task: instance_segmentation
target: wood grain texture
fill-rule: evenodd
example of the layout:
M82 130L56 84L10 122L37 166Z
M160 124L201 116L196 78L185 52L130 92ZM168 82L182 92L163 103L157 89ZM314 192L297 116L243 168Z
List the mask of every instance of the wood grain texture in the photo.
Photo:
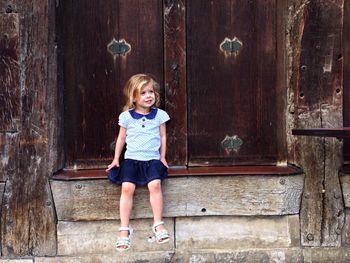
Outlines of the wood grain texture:
M296 71L290 80L292 92L289 103L289 112L295 115L292 121L296 128L316 128L323 127L327 128L342 127L341 117L342 107L342 61L338 59L342 49L341 37L342 19L343 15L342 10L343 1L291 1L290 6L295 9L290 14L290 48L296 57L292 59L291 68ZM303 168L305 172L305 192L302 199L301 220L302 244L306 246L337 246L341 243L337 228L342 227L343 220L341 199L333 197L340 189L338 175L341 159L339 152L340 145L334 140L330 139L325 140L320 138L305 138L299 137L294 139L292 146L294 152L290 155L295 163ZM300 16L295 16L298 12Z
M187 30L188 108L189 116L188 122L189 164L194 166L199 165L216 165L220 163L226 165L249 164L273 164L277 162L276 133L276 0L266 1L221 1L219 6L210 1L187 1ZM219 49L225 38L233 39L235 36L242 44L241 50L237 53L228 54ZM237 135L243 142L242 146L237 151L226 149L220 145L225 137Z
M192 216L221 215L275 215L298 214L300 207L300 200L303 189L303 175L279 176L266 175L262 176L229 176L174 178L170 178L164 181L163 185L164 205L164 217ZM106 180L87 180L83 181L51 181L51 185L58 219L65 221L119 219L119 207L120 187L112 185ZM149 200L149 192L145 187L137 188L134 198L134 206L131 218L152 218Z
M84 0L76 1L61 1L59 25L64 55L64 99L65 111L64 115L66 156L66 167L85 168L104 168L113 157L113 152L110 148L110 144L115 140L119 129L118 122L118 117L125 103L123 89L126 82L133 75L139 73L150 73L159 84L161 97L164 98L164 85L163 68L164 62L162 13L163 9L162 2L157 0L145 1L132 0L128 1L93 1L88 3ZM124 55L113 55L106 49L113 39L118 41L123 39L132 46L130 52Z
M350 245L350 210L348 209L346 209L345 212L345 219L344 226L342 230L342 246L349 247Z
M178 218L176 221L176 248L180 250L211 249L215 249L219 247L222 249L230 249L239 247L241 249L254 247L255 248L271 248L275 247L284 248L299 246L300 242L299 227L299 215L291 216L250 218L252 217L220 217L216 216L195 218L195 217Z
M48 59L48 1L27 1L20 5L18 11L20 35L20 61L21 119L21 129L19 136L18 144L12 145L20 158L16 159L17 173L9 173L3 197L1 220L2 245L2 256L52 255L56 254L56 228L50 188L48 182L49 173L48 168L48 121L47 88L50 84L47 79L48 73L47 69Z
M344 8L343 15L344 13L343 24L342 41L343 45L342 53L339 54L339 60L343 60L343 93L342 91L343 97L343 126L350 126L350 1L344 1ZM344 154L344 161L350 162L350 140L344 140L344 146L343 150Z
M276 128L277 132L276 136L277 158L277 163L281 164L285 164L288 162L287 127L287 118L286 114L287 104L287 74L286 67L288 60L286 46L287 42L286 38L287 34L288 0L280 0L276 2L276 43L277 47L276 54L276 94L275 98L276 104Z
M115 243L117 238L117 233L120 226L120 221L111 220L111 221L79 222L58 222L58 250L57 254L60 256L84 255L93 254L117 254L115 247ZM148 242L148 237L152 236L152 229L153 219L143 220L133 220L129 223L134 230L132 238L132 245L130 249L126 254L133 254L142 251L170 251L174 249L174 223L173 219L164 219L165 226L170 234L171 240L167 243L160 246L157 244Z
M20 123L20 68L19 37L19 19L18 14L11 13L7 14L0 14L0 30L1 34L0 39L0 132L14 132L18 131Z
M13 177L17 174L18 162L19 158L18 153L18 149L20 138L19 133L0 133L0 181L6 181L9 177Z
M171 120L167 126L168 136L168 148L167 153L169 165L173 165L182 166L187 165L187 117L187 110L186 59L186 17L185 13L186 7L186 0L166 0L164 3L164 53L164 58L165 98L165 108L171 117Z
M343 197L344 201L345 208L350 208L350 175L349 173L345 173L347 174L341 172L340 175L340 179L342 190Z

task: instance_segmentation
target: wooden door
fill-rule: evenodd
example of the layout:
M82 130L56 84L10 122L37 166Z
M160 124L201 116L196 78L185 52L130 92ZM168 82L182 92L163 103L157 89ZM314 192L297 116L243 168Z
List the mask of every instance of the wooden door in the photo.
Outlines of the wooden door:
M123 103L123 86L129 77L134 74L144 72L151 73L163 88L163 31L162 0L108 0L100 1L71 0L62 2L61 19L58 23L61 28L61 40L63 44L64 92L64 112L66 152L66 168L90 168L105 167L106 163L113 157L113 151L109 148L117 133L118 116L122 109ZM125 47L130 49L126 54L115 53ZM125 41L125 45L119 44Z
M212 1L192 0L187 2L187 67L188 113L188 129L189 165L196 165L272 164L276 162L276 37L276 0L255 1L239 0L228 0Z

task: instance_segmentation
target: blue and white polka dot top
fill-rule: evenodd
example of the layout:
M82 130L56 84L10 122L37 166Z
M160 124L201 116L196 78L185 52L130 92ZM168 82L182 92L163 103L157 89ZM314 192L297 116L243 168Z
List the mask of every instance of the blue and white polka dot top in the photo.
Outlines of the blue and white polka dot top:
M146 115L140 114L136 112L132 109L127 111L122 112L119 116L119 125L126 129L126 146L125 159L132 159L141 161L145 161L157 159L160 160L160 125L166 122L170 119L169 115L163 110L156 108L152 108L150 112Z

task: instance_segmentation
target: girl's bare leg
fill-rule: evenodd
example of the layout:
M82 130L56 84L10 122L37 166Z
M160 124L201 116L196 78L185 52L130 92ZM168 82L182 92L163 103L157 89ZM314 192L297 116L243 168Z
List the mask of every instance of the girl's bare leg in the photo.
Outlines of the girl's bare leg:
M123 182L121 190L120 205L120 213L121 227L128 227L129 225L129 221L132 208L133 204L133 196L136 188L135 184L127 182ZM128 232L126 231L121 231L119 235L121 237L126 237L128 236Z
M161 187L161 181L159 180L154 180L149 183L148 182L148 187L150 194L150 201L153 213L154 218L154 222L158 222L162 220L163 208L163 197ZM159 225L156 230L163 230L164 226L163 225Z

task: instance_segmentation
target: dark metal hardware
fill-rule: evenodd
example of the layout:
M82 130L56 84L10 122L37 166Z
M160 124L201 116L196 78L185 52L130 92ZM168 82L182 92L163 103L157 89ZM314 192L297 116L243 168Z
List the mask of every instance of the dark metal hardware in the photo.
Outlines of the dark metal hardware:
M221 44L220 45L220 50L221 50L225 53L237 55L238 53L241 49L243 45L243 43L236 37L232 38L234 39L225 38Z
M129 52L131 51L131 45L128 43L123 39L122 39L118 41L115 39L114 39L108 44L107 49L113 56L120 55L125 55Z
M238 151L243 143L243 141L236 135L230 136L226 135L226 137L222 140L221 145L225 150L229 152L232 151L238 152Z

